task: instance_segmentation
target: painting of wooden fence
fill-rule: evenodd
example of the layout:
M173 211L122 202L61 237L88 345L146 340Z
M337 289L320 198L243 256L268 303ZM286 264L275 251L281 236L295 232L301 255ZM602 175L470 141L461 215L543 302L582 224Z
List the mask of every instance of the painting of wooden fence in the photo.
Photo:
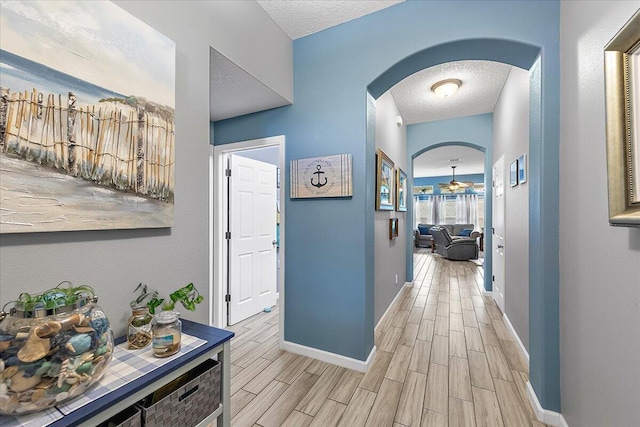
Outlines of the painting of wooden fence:
M175 192L175 44L110 2L66 2L21 2L3 3L0 27L0 172L0 233L169 227L173 225L173 208ZM46 14L60 16L60 11L80 16L85 15L100 24L92 37L78 41L76 29L67 22L57 25L51 20L33 19ZM71 56L61 63L58 50L50 55L30 45L37 42L28 38L46 33L53 44L60 43L68 50L95 55L90 64ZM126 31L140 37L134 44L136 48L148 47L143 56L131 51L125 58L120 52L106 50L99 43L127 43L117 31ZM141 72L145 65L153 67L147 74ZM129 66L134 69L129 74L120 66ZM82 70L77 77L71 73L74 69ZM110 75L111 70L117 70L116 78ZM119 67L104 67L105 62ZM25 52L18 51L14 46L21 46ZM78 26L86 29L86 25L79 21ZM159 60L149 59L160 54Z

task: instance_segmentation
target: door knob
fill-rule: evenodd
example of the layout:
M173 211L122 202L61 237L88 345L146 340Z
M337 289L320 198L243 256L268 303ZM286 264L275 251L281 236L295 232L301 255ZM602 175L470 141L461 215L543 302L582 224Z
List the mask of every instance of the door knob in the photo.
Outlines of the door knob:
M273 239L272 244L274 247L277 245L277 241L275 240L274 241Z
M502 249L505 247L502 245L498 245L497 247L498 249Z

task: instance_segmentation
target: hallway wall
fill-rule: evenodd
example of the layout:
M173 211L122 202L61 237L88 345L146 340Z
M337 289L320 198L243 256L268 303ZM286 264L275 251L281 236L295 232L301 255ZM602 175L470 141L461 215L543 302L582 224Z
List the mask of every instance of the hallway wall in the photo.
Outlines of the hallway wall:
M407 220L408 212L385 211L376 211L374 227L375 253L374 321L376 325L406 281L406 261L408 255L411 259L411 252L407 253L407 234L411 227ZM396 126L396 117L401 114L390 91L376 100L376 123L375 136L376 148L379 148L387 154L398 168L408 174L406 150L406 126ZM389 218L398 218L399 236L394 240L389 239ZM409 195L406 202L409 203Z
M561 4L561 127L560 161L560 312L562 413L570 427L626 427L639 424L640 416L640 279L640 228L611 227L608 222L607 177L606 173L605 102L603 71L603 48L640 6L640 1L566 1Z
M494 134L493 163L504 154L505 172L504 180L505 184L505 309L507 317L528 352L529 346L529 186L529 182L512 187L509 184L509 165L523 154L529 154L529 72L516 67L512 67L494 112L493 130Z

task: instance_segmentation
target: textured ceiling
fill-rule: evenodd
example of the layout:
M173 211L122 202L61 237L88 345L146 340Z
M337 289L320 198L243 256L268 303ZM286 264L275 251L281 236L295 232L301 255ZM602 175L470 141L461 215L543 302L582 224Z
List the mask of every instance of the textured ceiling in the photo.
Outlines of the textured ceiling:
M420 71L410 76L398 83L390 89L405 124L411 124L493 112L511 67L502 63L486 61L459 61L447 63ZM444 79L459 79L463 83L455 94L447 98L438 97L430 89L433 84Z
M405 124L412 124L493 112L511 68L508 64L485 61L458 61L444 64L426 69L409 76L390 89ZM448 176L452 174L451 166L456 165L456 175L484 173L484 152L462 146L447 146L428 151L414 160L414 177ZM453 78L461 80L462 84L455 94L447 98L438 97L430 89L433 84L439 81ZM450 159L460 159L460 162L451 162Z
M211 47L210 52L210 120L216 121L291 104L287 100L264 84L216 50Z
M394 5L405 0L377 0L373 1L343 0L322 1L316 0L256 0L259 4L285 32L290 38L294 40L363 16Z
M451 166L456 166L456 175L479 174L484 173L484 152L464 146L457 145L440 147L430 150L415 158L413 164L413 177L452 176L452 171ZM452 159L461 159L452 163Z

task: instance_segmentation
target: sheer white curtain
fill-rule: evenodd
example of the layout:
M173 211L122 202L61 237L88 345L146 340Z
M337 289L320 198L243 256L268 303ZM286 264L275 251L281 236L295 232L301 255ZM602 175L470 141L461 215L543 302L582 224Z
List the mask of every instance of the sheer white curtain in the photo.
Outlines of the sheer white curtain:
M427 224L435 224L434 219L434 203L433 196L414 196L414 217L416 222L415 226L420 223Z
M421 223L421 216L420 214L422 201L420 201L419 196L415 195L413 197L413 218L414 220L413 229L417 229L418 224Z
M478 227L478 199L477 195L458 195L456 198L456 223L463 224L474 224L474 227Z
M435 224L446 224L446 196L435 196L434 207L434 214L433 216L435 220Z

